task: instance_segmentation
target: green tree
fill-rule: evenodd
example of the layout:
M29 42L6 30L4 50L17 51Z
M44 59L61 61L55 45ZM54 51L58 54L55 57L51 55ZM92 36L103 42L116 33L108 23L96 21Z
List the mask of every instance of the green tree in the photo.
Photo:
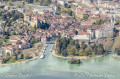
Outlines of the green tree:
M88 19L88 15L84 15L83 18L84 19Z
M35 42L35 38L32 38L30 42L32 44L36 43Z
M116 20L116 24L119 24L120 22L120 20Z
M67 11L68 15L73 16L73 11L70 9Z
M9 39L9 36L7 35L4 36L5 39Z
M11 6L12 4L11 0L10 2L9 0L8 5Z
M35 24L34 28L35 32L37 30L37 26Z
M16 60L16 56L13 56L9 59L13 60Z
M62 53L62 57L63 56L65 57L69 55L68 54L65 49Z
M118 49L115 49L115 53L118 55L120 55L120 49L116 48Z

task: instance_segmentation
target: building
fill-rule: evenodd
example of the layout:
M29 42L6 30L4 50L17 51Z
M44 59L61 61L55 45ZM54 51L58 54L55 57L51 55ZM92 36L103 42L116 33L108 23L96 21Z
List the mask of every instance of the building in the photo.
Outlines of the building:
M5 48L5 52L10 54L11 57L13 53L14 53L15 49L13 45L10 45Z
M80 31L77 36L76 34L73 38L73 40L86 41L90 41L91 37L91 36L88 32Z
M26 13L24 13L24 21L26 21L33 27L36 25L36 27L38 26L39 23L39 19L37 18L37 16L34 16L35 14L34 15L32 11L26 12ZM37 15L37 14L36 14Z
M23 37L24 36L17 35L13 35L10 37L10 41L13 42L17 42L17 41L22 39Z
M61 5L65 6L65 0L60 0L57 2Z
M84 16L88 16L91 12L89 9L81 7L77 7L75 11L76 13L76 17L82 19L83 19Z
M85 26L88 25L93 25L93 22L90 20L86 20L88 21L83 21L82 20L81 25Z
M91 28L86 30L88 31L87 32L91 35L91 39L94 38L95 38L95 30Z
M107 27L106 25L106 27L95 30L95 35L96 39L103 39L107 37L111 37L113 34L113 28L111 27Z

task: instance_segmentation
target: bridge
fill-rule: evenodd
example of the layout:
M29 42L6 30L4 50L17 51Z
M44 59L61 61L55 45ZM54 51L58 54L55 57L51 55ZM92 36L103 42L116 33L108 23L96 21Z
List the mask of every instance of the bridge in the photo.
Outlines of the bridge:
M46 42L46 44L54 44L56 43L52 41L50 42Z

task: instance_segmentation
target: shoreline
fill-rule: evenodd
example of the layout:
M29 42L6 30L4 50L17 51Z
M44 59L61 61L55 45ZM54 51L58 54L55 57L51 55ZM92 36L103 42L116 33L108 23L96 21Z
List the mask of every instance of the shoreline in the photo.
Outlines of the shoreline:
M30 59L28 59L21 61L23 60L20 61L18 60L13 63L5 64L1 64L0 62L0 66L5 66L14 64L25 63L36 59L40 57L38 56L36 56ZM43 44L43 48L41 50L43 50L45 46ZM41 53L43 51L39 52Z
M23 63L24 61L24 63L34 60L38 58L38 56L34 57L34 58L23 61L19 61L19 60L13 63L5 64L0 64L0 66L5 66L15 64Z
M81 56L75 56L71 57L71 56L66 57L60 56L56 54L55 50L52 50L52 55L57 58L69 59L73 58L74 59L93 59L103 57L107 55L108 54L102 55L101 55L93 57Z

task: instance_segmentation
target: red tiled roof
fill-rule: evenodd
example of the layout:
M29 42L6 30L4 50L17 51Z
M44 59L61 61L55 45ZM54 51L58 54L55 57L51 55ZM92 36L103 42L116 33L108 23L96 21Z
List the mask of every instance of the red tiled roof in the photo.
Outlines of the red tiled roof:
M81 31L80 30L79 35L90 35L88 32Z

